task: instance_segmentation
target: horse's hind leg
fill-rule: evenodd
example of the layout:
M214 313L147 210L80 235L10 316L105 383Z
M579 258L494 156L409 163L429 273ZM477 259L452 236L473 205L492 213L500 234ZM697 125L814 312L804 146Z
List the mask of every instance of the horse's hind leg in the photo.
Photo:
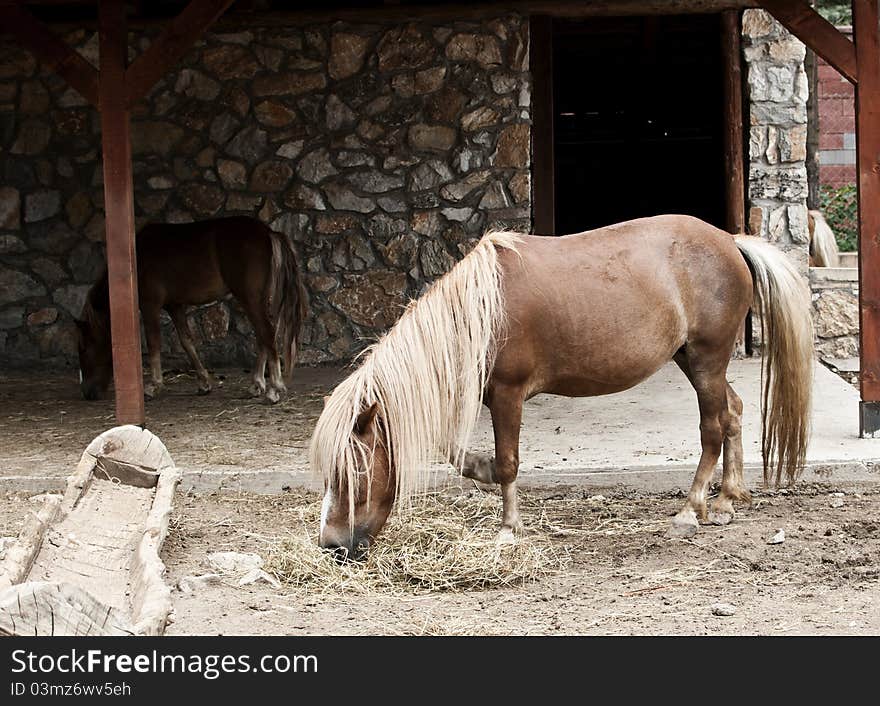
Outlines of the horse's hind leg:
M255 366L252 375L253 383L249 391L253 397L262 397L266 392L266 384L265 373L267 358L267 353L265 349L262 345L258 345L258 351Z
M735 514L734 501L750 502L750 494L745 487L743 473L742 416L743 405L741 399L728 383L727 390L728 414L728 423L723 442L723 473L720 495L710 504L709 520L714 524L724 525L729 523Z
M519 462L519 437L522 414L523 397L521 389L510 386L497 386L492 389L488 399L492 419L495 442L495 455L493 471L494 481L501 485L503 509L502 514L502 527L498 538L500 542L512 541L514 533L520 531L522 527L519 513L516 481Z
M153 399L159 396L163 387L163 375L161 363L161 328L160 315L161 309L157 307L145 306L142 311L149 359L151 380L144 387L145 396L149 399Z
M181 344L195 369L198 381L198 394L203 395L210 393L212 388L210 375L199 358L193 339L191 330L186 315L186 310L184 306L167 307L179 337Z
M279 401L287 392L287 388L283 378L281 362L281 356L274 344L269 350L268 360L269 380L266 396L267 401L274 403Z
M275 342L275 328L263 306L260 294L249 291L238 299L243 306L254 330L258 353L255 371L253 393L262 385L265 402L275 404L286 393L286 389L281 372L281 361ZM264 375L268 364L269 380L267 385Z
M690 537L696 533L700 520L708 520L707 499L708 486L722 450L722 446L729 419L727 399L726 358L721 362L717 351L702 356L689 348L685 353L686 361L682 360L680 353L675 356L676 361L686 373L697 393L700 415L700 430L702 451L697 470L685 505L673 520L668 535L674 537Z

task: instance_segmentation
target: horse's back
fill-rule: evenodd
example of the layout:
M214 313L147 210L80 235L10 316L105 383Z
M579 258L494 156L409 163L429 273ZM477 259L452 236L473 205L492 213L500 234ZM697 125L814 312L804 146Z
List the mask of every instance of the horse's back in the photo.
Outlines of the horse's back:
M530 377L532 390L582 396L615 392L630 387L656 372L684 344L701 335L716 335L723 338L733 335L750 302L751 278L731 236L695 218L684 216L662 216L635 220L587 232L559 237L524 236L516 254L506 253L501 256L509 334L496 362L501 376Z
M213 301L247 286L248 281L260 287L267 273L271 254L270 229L259 221L248 217L228 217L181 224L147 224L138 234L137 244L139 284L142 302L151 296L164 304L199 304Z

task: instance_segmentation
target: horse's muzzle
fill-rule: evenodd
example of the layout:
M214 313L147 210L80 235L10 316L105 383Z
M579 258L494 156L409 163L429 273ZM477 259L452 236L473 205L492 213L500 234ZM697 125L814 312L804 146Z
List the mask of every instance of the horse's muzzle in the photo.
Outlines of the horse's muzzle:
M355 534L350 537L346 537L346 541L339 542L333 541L322 541L321 544L322 549L331 552L335 560L340 564L344 564L350 561L359 562L365 561L369 547L369 538L363 535Z

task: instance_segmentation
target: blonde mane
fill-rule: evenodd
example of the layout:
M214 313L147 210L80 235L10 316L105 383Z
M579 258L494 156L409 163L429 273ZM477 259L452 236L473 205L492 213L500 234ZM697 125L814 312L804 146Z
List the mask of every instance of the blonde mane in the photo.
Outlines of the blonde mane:
M365 352L361 366L334 389L316 425L310 448L311 469L323 476L329 487L357 488L358 468L365 468L370 451L353 433L358 415L374 403L378 405L378 421L396 482L396 499L405 501L424 487L430 463L438 458L460 464L479 415L483 391L494 362L497 341L505 323L499 267L496 247L515 250L520 236L506 232L488 232L472 251L418 299L411 302L395 325ZM350 517L354 512L354 493L349 493Z

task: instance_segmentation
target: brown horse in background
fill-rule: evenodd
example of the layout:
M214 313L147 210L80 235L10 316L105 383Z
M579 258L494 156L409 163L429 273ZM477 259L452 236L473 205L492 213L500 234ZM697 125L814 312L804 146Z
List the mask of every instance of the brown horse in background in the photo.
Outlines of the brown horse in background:
M230 293L238 299L253 327L257 341L257 358L253 373L252 394L274 404L287 392L282 373L282 358L288 381L296 359L298 337L306 313L305 296L294 251L288 240L258 220L246 217L230 217L185 224L148 224L138 234L136 242L139 302L143 320L152 379L145 387L146 397L157 397L162 389L160 312L164 309L169 313L184 349L196 371L199 395L211 392L210 375L198 356L186 313L186 306L210 303ZM86 400L105 397L112 377L112 362L108 281L106 271L89 291L78 325L81 390ZM266 380L266 365L270 368L268 386Z
M509 539L520 526L516 487L523 402L540 393L583 398L631 389L673 359L695 389L700 415L701 455L687 500L670 527L673 536L692 536L701 521L725 524L734 517L734 502L750 499L743 479L742 402L728 382L726 372L740 325L752 305L763 324L762 448L766 480L795 479L804 462L809 426L813 350L810 294L802 278L783 253L759 238L732 236L695 218L675 215L640 219L574 235L553 238L492 232L406 311L392 329L365 354L360 367L333 391L315 428L310 451L312 468L324 477L325 490L319 543L343 556L360 557L385 524L393 503L424 487L433 459L450 459L468 478L501 485L503 508L501 539ZM482 404L488 405L494 430L495 458L465 452ZM708 504L708 486L723 451L721 494ZM646 426L652 422L635 414L633 423Z

